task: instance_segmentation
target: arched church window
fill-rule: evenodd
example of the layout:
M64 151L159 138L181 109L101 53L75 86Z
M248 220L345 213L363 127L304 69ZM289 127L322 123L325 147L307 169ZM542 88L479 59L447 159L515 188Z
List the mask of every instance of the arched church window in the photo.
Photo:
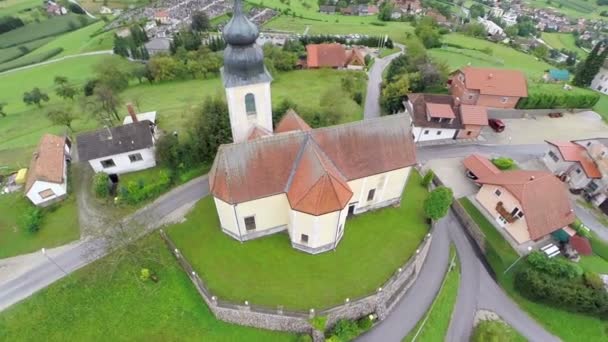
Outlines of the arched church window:
M252 93L248 93L245 97L245 101L246 111L247 115L256 115L256 109L255 98L253 94Z

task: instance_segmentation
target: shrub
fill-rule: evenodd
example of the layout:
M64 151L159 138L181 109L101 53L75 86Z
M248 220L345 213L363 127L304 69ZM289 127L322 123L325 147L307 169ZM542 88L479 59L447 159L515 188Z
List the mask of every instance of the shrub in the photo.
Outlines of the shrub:
M593 289L600 290L604 289L604 283L603 281L597 273L589 271L586 271L583 276L585 284L589 287Z
M507 170L513 167L514 165L514 160L510 158L506 157L498 157L500 158L495 158L491 160L493 164L501 170Z
M170 172L162 170L154 183L146 184L142 178L136 181L129 181L126 185L119 188L121 200L123 200L127 203L132 205L140 203L148 199L158 196L170 186L171 182L171 176Z
M580 280L569 280L552 276L529 267L527 267L517 273L515 277L515 289L528 299L540 302L569 311L578 312L593 315L597 315L603 318L608 317L608 293L603 289L594 289L588 286Z
M519 109L537 109L560 108L572 109L573 108L591 108L599 101L600 95L592 92L585 93L565 92L558 93L545 91L531 90L526 98L522 98L518 103L516 107Z
M297 337L297 342L312 342L313 340L311 336L307 334L302 334Z
M139 277L141 281L146 281L149 279L150 279L151 274L150 270L146 268L142 268L140 272L140 276Z
M364 332L368 330L373 326L374 320L372 315L368 315L361 318L357 321L357 326L359 327L360 333Z
M358 336L360 332L359 328L355 322L350 320L344 319L340 319L331 330L331 337L337 337L338 341L344 341L344 342L353 340L354 338Z
M570 227L576 231L578 235L579 235L588 239L592 238L591 237L591 234L589 230L585 228L583 224L580 219L576 218L574 222L570 224Z
M513 332L512 328L500 321L486 320L482 320L475 328L473 334L471 338L471 342L507 342L512 341L512 336Z
M326 316L316 316L312 318L309 321L311 325L314 329L319 331L324 332L326 327L328 317Z
M561 258L549 258L546 254L539 251L534 251L528 255L526 259L529 265L533 267L536 270L547 274L557 278L574 279L582 275L582 270L579 266Z
M21 224L23 229L31 233L35 233L35 232L39 231L42 219L42 211L36 207L30 206L23 215Z
M109 179L107 174L103 172L99 172L94 175L93 180L93 188L94 192L97 197L107 197L109 194L109 183L108 179Z
M422 180L421 184L426 187L430 185L430 184L433 180L435 176L434 172L431 170L430 170L426 172Z
M424 202L423 207L425 213L428 218L434 220L438 220L446 215L452 202L453 198L453 193L451 189L446 187L438 187L432 191L430 193L428 197Z

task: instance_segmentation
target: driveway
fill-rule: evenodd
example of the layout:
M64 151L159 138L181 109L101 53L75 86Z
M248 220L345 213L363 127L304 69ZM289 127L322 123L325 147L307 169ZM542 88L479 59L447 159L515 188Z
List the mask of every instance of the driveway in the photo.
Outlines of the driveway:
M380 85L382 81L382 75L385 68L389 65L391 61L402 53L403 53L404 45L395 44L395 46L400 48L401 51L383 58L376 58L374 63L368 74L368 82L365 102L364 115L364 119L379 117L381 112L379 103L380 95Z
M608 130L605 124L597 113L590 111L573 114L565 114L560 118L550 118L547 116L523 119L504 119L506 127L502 133L496 133L487 127L482 131L482 135L486 138L487 143L492 144L537 144L544 143L545 140L573 140L594 137L608 137Z
M444 182L446 186L450 187L454 193L454 197L459 198L467 196L476 193L479 188L475 184L472 180L466 177L465 173L465 169L462 163L463 157L456 157L458 158L435 159L428 162L425 166L425 168L432 169L438 178Z

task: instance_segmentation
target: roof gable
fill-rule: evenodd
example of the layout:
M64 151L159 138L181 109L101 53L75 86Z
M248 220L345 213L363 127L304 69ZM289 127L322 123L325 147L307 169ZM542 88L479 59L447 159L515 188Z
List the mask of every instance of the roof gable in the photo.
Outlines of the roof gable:
M585 147L584 147L579 144L567 141L548 141L546 142L556 147L562 156L565 161L576 162L580 164L587 177L592 178L601 178L602 176L601 172L595 163L591 158L588 153Z
M528 93L527 90L527 82L523 73L517 70L512 70L489 68L483 68L467 66L459 70L465 75L465 86L469 89L479 90L480 94L486 95L503 96L526 97Z
M283 116L277 125L275 129L275 133L280 133L292 131L309 131L312 129L293 109L289 109Z
M104 128L94 131L80 134L76 137L78 154L80 160L85 161L132 151L148 148L154 146L154 140L150 121L144 120L139 122L108 128Z
M307 67L344 67L346 60L346 51L342 45L337 43L311 44L306 46L307 54Z
M49 134L45 134L41 139L37 148L31 160L27 176L25 187L26 194L36 181L41 181L55 183L62 183L64 180L65 150L65 138Z

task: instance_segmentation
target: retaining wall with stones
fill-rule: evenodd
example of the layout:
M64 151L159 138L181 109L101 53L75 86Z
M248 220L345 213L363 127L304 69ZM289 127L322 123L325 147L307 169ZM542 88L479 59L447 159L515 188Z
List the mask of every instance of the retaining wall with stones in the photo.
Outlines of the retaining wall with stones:
M221 300L211 294L203 281L164 231L160 229L160 234L169 249L176 258L181 267L185 271L199 293L216 318L231 323L265 329L291 332L312 334L315 341L322 341L322 334L312 328L309 319L318 316L328 316L327 327L331 326L340 319L356 319L374 313L378 316L378 321L386 318L390 312L415 281L427 256L431 242L433 227L416 250L415 255L396 271L386 283L372 294L358 299L346 299L343 304L330 308L318 311L312 309L308 312L285 310L281 307L273 308L257 306L246 302L237 304Z

